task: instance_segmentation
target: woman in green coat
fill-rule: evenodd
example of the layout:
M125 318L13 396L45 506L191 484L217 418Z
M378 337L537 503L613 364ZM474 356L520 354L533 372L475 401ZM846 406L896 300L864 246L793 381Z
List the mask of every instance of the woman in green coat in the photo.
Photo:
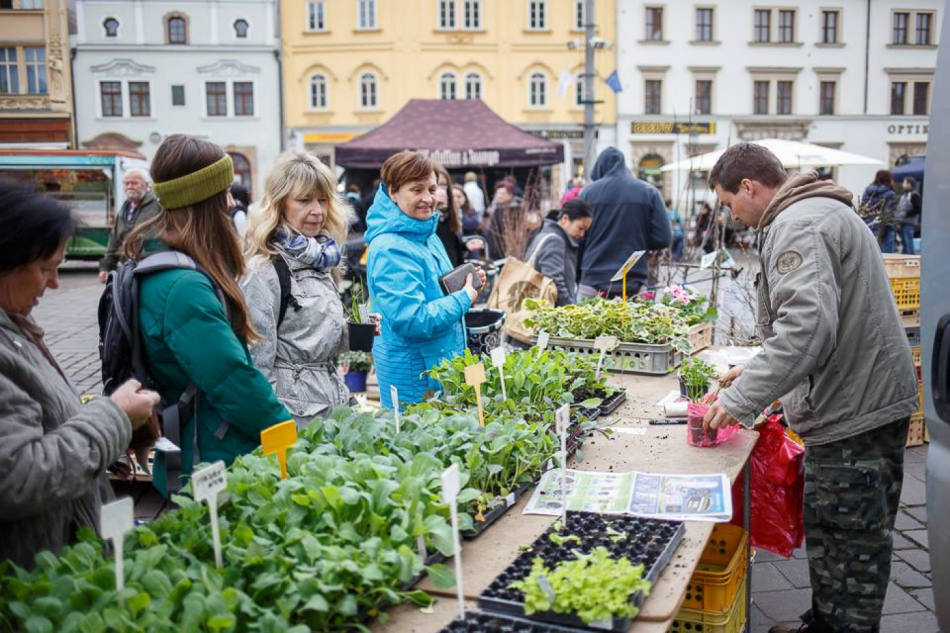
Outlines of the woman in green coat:
M198 389L193 415L181 420L181 477L189 476L195 463L222 460L229 465L237 456L253 451L260 443L260 432L292 417L277 399L267 379L255 368L246 345L256 337L238 281L244 272L244 259L228 213L227 192L234 176L230 157L217 145L194 137L173 134L163 142L152 161L151 172L163 211L153 220L135 229L127 245L127 255L137 259L154 250L174 250L189 256L203 271L177 268L149 273L140 279L140 326L147 372L155 382L166 406L175 404L191 383ZM153 483L165 495L175 492L182 485L173 459L175 452L157 450ZM215 285L223 295L227 310L217 295ZM168 436L168 415L164 421Z

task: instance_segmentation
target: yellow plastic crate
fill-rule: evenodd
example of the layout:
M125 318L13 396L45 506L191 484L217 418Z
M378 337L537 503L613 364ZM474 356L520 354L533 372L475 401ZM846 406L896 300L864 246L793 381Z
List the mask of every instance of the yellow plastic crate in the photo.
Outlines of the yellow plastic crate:
M695 573L687 586L682 608L722 614L729 610L740 586L747 576L748 562L748 535L743 528L728 524L717 524L715 527Z
M920 277L914 278L890 278L889 280L897 305L900 310L919 310L920 306Z
M887 274L889 278L908 278L915 277L919 278L921 273L920 255L883 254L883 257Z
M747 620L745 581L743 581L727 613L711 613L690 609L681 609L675 618L669 629L669 633L741 633Z

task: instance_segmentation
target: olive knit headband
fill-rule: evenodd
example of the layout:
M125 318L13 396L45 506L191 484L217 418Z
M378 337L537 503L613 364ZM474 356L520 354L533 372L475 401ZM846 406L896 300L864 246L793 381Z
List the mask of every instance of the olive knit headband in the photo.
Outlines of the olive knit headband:
M197 203L207 199L229 188L233 182L233 164L230 155L225 154L221 159L195 172L168 181L153 183L153 191L164 209L180 209Z

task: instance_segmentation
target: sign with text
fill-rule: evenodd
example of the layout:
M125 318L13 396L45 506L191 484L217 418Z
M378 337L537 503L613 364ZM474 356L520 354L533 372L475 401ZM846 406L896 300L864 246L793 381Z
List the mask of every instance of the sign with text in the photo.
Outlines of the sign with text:
M696 123L660 121L633 121L631 124L631 132L636 135L657 134L716 134L716 122L696 122Z

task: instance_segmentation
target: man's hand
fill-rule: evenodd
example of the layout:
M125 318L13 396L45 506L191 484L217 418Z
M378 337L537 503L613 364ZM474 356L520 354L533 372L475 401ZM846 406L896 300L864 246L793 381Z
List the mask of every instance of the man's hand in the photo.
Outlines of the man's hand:
M703 426L704 432L708 433L710 429L714 430L723 429L728 426L739 424L739 420L733 417L728 413L720 402L716 401L710 407L703 421Z
M109 272L104 270L100 270L98 276L99 282L104 285L107 281Z
M746 366L741 364L730 369L724 377L720 381L720 388L728 388L743 372Z

